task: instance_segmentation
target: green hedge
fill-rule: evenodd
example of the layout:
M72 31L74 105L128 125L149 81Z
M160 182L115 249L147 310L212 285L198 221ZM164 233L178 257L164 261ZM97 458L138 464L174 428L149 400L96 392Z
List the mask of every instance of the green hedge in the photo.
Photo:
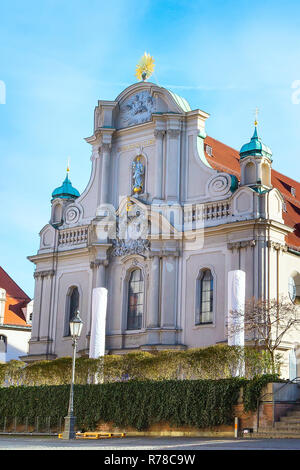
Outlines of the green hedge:
M233 423L233 405L237 403L241 388L244 388L244 394L249 409L255 405L262 386L268 382L273 381L277 378L273 376L267 376L250 381L240 378L236 378L217 380L196 380L134 381L109 383L94 385L74 385L74 412L77 418L77 428L87 430L94 429L99 421L112 422L117 426L124 427L128 426L141 430L146 429L152 424L160 422L168 422L174 426L194 426L200 428ZM29 422L33 422L35 417L50 417L57 420L67 414L69 394L69 386L41 386L37 387L19 386L0 388L0 426L4 416L23 418L29 417Z
M129 353L125 355L107 355L102 359L79 358L76 362L76 383L81 384L92 383L95 376L101 376L105 382L113 382L126 379L143 381L148 380L171 380L186 379L200 380L204 379L211 380L227 379L236 376L241 361L245 361L245 378L250 379L272 371L272 360L266 351L258 351L252 348L245 348L223 345L217 345L204 348L191 349L184 351L162 351L153 353L145 352ZM28 365L19 361L12 361L6 364L0 364L0 386L15 385L61 385L69 383L71 372L71 358L60 358L55 360L36 362Z

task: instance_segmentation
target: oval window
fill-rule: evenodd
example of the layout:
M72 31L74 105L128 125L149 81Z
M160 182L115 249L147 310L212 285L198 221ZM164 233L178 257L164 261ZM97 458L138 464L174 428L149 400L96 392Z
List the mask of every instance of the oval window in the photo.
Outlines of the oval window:
M290 300L293 302L295 302L296 296L296 286L295 281L293 277L290 277L289 280L288 285L288 289Z

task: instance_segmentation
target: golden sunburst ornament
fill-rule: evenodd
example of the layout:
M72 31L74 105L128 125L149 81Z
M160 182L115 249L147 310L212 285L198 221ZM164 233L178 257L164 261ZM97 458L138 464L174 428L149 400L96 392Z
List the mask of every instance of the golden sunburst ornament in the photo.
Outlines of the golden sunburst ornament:
M143 56L141 58L136 67L136 71L135 76L139 79L137 80L142 80L144 81L149 78L152 74L154 70L155 65L153 57L149 56L151 55L145 52Z

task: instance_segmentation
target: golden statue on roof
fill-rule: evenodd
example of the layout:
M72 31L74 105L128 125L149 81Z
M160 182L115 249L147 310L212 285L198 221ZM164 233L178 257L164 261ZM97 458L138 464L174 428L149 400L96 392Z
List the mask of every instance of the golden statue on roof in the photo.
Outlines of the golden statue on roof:
M144 81L149 78L152 74L154 70L155 65L153 57L151 57L149 53L145 52L136 66L136 71L135 76L139 79L137 80L142 80Z

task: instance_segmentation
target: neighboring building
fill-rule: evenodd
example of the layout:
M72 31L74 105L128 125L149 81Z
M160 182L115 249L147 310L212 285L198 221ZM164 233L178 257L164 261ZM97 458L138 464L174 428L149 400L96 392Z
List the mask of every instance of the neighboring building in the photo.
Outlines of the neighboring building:
M104 286L108 287L107 335L106 340L107 352L124 353L128 351L171 348L178 349L206 346L227 341L225 318L228 309L227 282L229 270L241 269L246 272L246 297L275 298L282 294L291 296L291 302L300 300L300 184L272 169L272 151L262 143L255 124L253 137L239 152L205 135L205 121L210 115L198 109L192 111L186 100L152 83L140 82L127 88L113 101L99 101L94 114L94 134L85 140L92 146L92 169L90 181L81 195L72 187L68 174L62 186L53 191L51 221L40 231L40 247L37 254L28 258L36 264L33 326L28 361L71 355L72 345L67 323L78 306L85 325L79 343L79 355L88 354L91 323L92 288ZM300 333L284 344L285 354L299 353Z
M31 319L33 302L0 266L0 362L8 362L13 359L17 360L28 353L28 344L31 334Z

